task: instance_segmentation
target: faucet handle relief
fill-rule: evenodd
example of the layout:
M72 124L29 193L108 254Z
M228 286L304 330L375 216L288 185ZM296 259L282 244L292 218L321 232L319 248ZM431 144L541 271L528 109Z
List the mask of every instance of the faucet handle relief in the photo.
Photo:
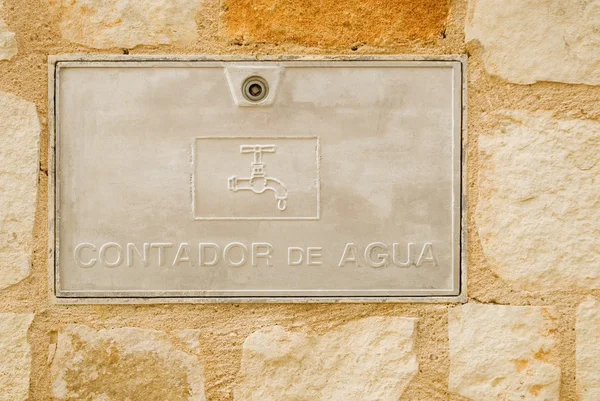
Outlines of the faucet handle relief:
M244 154L247 153L275 153L275 145L241 145L240 148L240 153Z

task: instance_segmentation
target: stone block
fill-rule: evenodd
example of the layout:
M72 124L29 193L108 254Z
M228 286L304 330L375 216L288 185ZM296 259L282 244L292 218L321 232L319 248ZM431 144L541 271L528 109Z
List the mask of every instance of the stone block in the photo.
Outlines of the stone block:
M0 290L18 282L28 276L30 272L33 244L33 233L37 194L39 166L39 148L40 126L35 105L17 96L0 91L0 137L2 141L0 148L0 204Z
M557 120L548 112L501 111L488 117L497 123L497 128L479 135L479 197L475 214L479 235L484 253L494 271L499 277L517 287L533 292L538 291L568 290L573 288L594 289L600 288L600 236L598 232L600 188L597 181L600 174L598 151L600 147L600 123L590 120Z
M224 18L227 35L242 42L293 43L309 46L348 47L364 45L379 46L388 46L413 40L425 40L442 36L449 10L449 2L445 0L372 0L367 2L359 0L347 0L343 2L335 0L294 0L283 2L274 2L270 0L227 0L225 3L226 11Z
M31 367L31 355L30 346L27 339L28 330L34 318L34 314L24 314L2 313L0 319L0 401L24 401L29 399L29 390Z
M197 38L197 28L195 17L201 0L141 0L137 1L121 0L49 0L51 7L61 10L62 16L60 27L63 37L69 41L93 48L104 49L117 47L124 48L133 48L140 45L192 44Z
M8 28L5 21L2 19L3 11L3 2L4 1L0 0L0 60L9 60L17 54L17 43L15 37L15 33L11 32Z
M552 81L596 85L600 84L600 50L600 29L600 1L594 0L470 0L465 31L467 41L477 40L484 46L483 57L486 71L512 82L520 84L531 84L537 81Z
M396 317L371 317L343 325L320 336L311 330L289 330L279 326L263 328L249 336L244 343L239 383L234 392L234 401L285 401L300 400L323 401L335 400L354 401L397 401L417 372L418 364L413 348L417 319Z
M588 297L584 302L580 304L577 310L576 333L576 356L577 388L579 395L581 401L595 401L600 400L600 302L596 299L592 297Z
M558 321L554 310L550 308L470 304L452 308L449 312L450 367L449 390L475 401L520 401L524 400L541 401L558 401L561 375L555 337Z
M122 328L97 330L81 325L70 325L59 333L56 351L51 369L53 394L56 400L158 400L181 401L205 401L203 366L199 357L198 333L188 330L176 333L172 337L162 331L137 328Z

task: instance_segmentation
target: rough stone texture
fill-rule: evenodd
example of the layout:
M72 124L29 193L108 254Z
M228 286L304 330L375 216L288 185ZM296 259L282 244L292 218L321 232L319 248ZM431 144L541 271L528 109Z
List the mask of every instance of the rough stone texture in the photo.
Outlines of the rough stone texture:
M86 326L78 325L71 325L59 333L56 352L52 366L52 387L54 396L57 400L138 401L205 401L203 367L199 358L198 333L190 330L178 333L172 338L166 332L147 329L125 328L94 330Z
M595 85L600 84L600 50L600 1L594 0L470 0L465 31L467 40L478 40L484 47L484 57L486 68L489 72L515 83L530 84L539 81L554 81Z
M488 116L498 121L499 129L479 136L480 159L479 182L479 197L476 213L479 234L485 255L497 274L512 285L528 291L556 290L574 288L600 288L600 186L597 181L600 174L600 124L589 120L556 120L548 112L513 112L505 111Z
M67 40L93 48L104 49L116 47L127 48L133 48L138 45L165 45L174 43L187 44L194 42L197 37L197 27L194 18L201 0L141 0L137 1L121 0L49 0L50 5L62 9L62 19L60 25L63 37Z
M39 159L39 143L40 127L35 105L11 94L0 92L0 137L2 141L0 149L0 290L20 281L29 275L30 270L33 239L34 220L36 205Z
M233 401L232 391L242 355L242 344L249 334L263 327L279 324L287 326L300 323L322 333L332 327L367 316L419 316L419 326L415 349L419 359L419 372L398 401L464 401L468 399L448 393L448 344L445 305L367 304L288 304L134 305L56 306L49 303L46 248L48 229L45 219L48 194L45 174L40 174L37 207L36 237L39 245L32 269L32 277L0 293L5 310L39 310L41 314L28 334L32 352L31 401L53 400L47 355L53 332L70 323L83 323L106 327L152 327L171 333L182 328L200 328L203 334L202 342L207 398L212 401ZM483 73L479 66L479 52L477 48L469 62L470 78L469 98L468 183L468 211L476 210L477 198L488 196L476 183L480 162L477 156L478 136L494 131L483 128L482 111L502 109L553 110L561 118L588 118L600 121L600 86L543 83L536 85L510 85ZM47 6L44 1L4 0L4 18L19 42L19 55L8 61L0 62L0 88L36 103L41 122L45 125L47 102L47 54L85 53L80 45L61 39L60 25L61 13ZM561 304L560 350L562 361L561 401L578 401L575 391L575 310L581 299L581 291L530 293L516 290L492 273L479 245L476 220L471 217L468 222L469 242L469 289L471 303L475 299L511 304ZM348 47L306 48L292 44L253 43L247 46L236 46L224 32L226 25L217 17L221 11L219 1L207 0L196 17L200 39L184 49L177 45L167 45L152 49L147 47L133 52L260 55L325 54L357 55ZM410 43L374 49L380 52L394 54L427 53L461 54L465 52L462 39L466 0L454 0L446 37L432 44ZM46 146L48 133L42 130L41 168L48 166ZM301 37L308 37L314 25L307 20L307 30L300 32ZM295 7L299 2L289 1L276 3L281 7ZM556 252L561 255L565 248L561 246ZM545 65L542 68L556 68L561 66ZM539 9L525 23L539 14ZM357 52L371 50L366 46Z
M577 308L576 340L577 389L582 401L595 401L600 400L600 302L593 297L589 297Z
M427 39L442 35L449 10L449 0L347 0L343 2L336 0L294 0L283 3L270 0L226 0L225 6L227 11L224 17L228 35L242 42L265 42L272 43L289 42L312 46L358 46L363 45L382 46L391 45L400 41Z
M418 364L413 348L416 319L393 317L371 317L346 324L321 336L311 332L289 331L280 326L264 328L250 335L244 342L240 376L242 380L234 393L234 401L317 401L333 400L356 401L397 401L417 372Z
M6 60L10 59L17 54L17 44L14 33L9 31L5 21L2 19L3 11L3 2L4 1L0 0L0 60Z
M450 390L476 401L511 401L532 400L547 401L558 400L561 374L554 336L557 330L557 314L550 308L468 304L453 308L449 312L450 371L449 382Z
M0 401L16 401L27 400L29 395L29 388L31 365L31 357L30 346L27 340L27 336L28 330L34 318L34 314L22 314L2 313L0 319Z

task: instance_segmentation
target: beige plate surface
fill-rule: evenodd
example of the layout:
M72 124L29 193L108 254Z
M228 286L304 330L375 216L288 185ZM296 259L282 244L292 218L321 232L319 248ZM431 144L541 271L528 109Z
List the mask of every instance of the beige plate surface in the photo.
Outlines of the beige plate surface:
M465 298L463 165L464 59L457 57L410 59L406 58L255 60L202 58L112 57L99 58L64 56L50 59L52 131L51 232L51 269L55 300L68 303L94 302L301 301L459 301ZM242 94L246 79L258 76L269 86L266 97L255 104Z

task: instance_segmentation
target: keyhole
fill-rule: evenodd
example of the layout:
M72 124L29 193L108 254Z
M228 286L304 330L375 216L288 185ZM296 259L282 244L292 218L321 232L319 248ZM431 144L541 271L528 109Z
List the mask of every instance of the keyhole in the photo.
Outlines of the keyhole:
M268 86L267 81L263 78L258 76L254 76L246 79L242 86L242 92L245 98L249 101L254 102L258 102L265 99L268 93Z
M249 91L251 96L255 97L259 96L262 92L262 90L263 90L261 86L257 84L252 84L251 86L250 84Z

